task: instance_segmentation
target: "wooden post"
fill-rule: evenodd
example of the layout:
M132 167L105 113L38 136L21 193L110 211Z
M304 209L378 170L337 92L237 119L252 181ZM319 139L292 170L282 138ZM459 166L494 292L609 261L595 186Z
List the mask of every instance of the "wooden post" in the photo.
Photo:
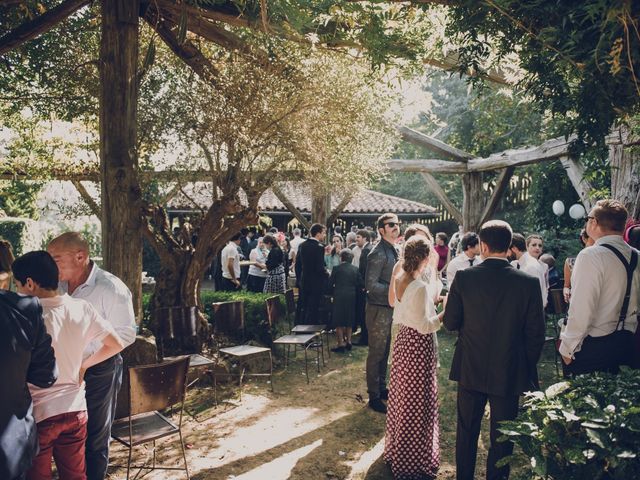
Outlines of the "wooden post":
M102 235L104 268L120 278L130 289L134 297L134 309L139 322L141 319L141 280L142 258L141 217L141 192L137 174L138 162L136 147L136 134L138 35L139 0L102 0L102 32L99 67L100 73L100 155L101 171Z
M484 207L483 191L482 184L482 173L478 172L467 173L462 175L463 191L463 206L462 210L463 224L464 231L478 231Z
M312 223L319 223L326 226L330 213L331 203L330 194L325 189L318 187L312 187L312 210L311 219Z
M612 198L619 200L624 204L632 218L636 219L640 218L640 153L638 153L640 143L640 139L636 138L631 138L629 130L625 127L621 127L612 135L608 138L609 150L609 161L611 168L611 186Z

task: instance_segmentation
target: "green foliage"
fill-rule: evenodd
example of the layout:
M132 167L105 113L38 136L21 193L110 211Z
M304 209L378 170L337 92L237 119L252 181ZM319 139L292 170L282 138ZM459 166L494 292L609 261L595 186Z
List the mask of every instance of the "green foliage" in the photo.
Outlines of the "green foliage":
M230 292L203 290L200 294L200 299L203 310L210 323L213 323L211 303L230 301L243 301L245 309L245 340L254 340L265 345L270 345L273 339L277 333L275 329L282 328L282 325L275 325L272 330L268 324L265 303L266 299L273 296L273 294L263 294L244 291L238 292ZM143 308L143 326L149 328L151 317L151 293L144 293L142 298ZM286 311L284 296L280 295L280 304L283 313ZM239 341L242 339L234 339Z
M15 180L16 181L0 181L0 210L3 210L9 217L20 217L29 218L37 220L38 216L38 211L36 203L37 197L42 187L42 183L27 182Z
M17 257L27 252L40 249L39 234L37 223L31 219L21 218L0 218L0 237L8 241L12 244L14 255Z
M586 375L550 386L545 392L534 392L529 394L522 411L516 420L502 423L503 440L510 439L523 451L505 459L504 463L513 462L523 457L526 465L521 478L532 479L565 480L601 479L624 480L640 478L640 371L625 368L619 375L601 374Z
M637 27L640 16L640 3L609 0L587 0L579 2L497 0L489 2L464 0L451 8L448 34L462 46L458 50L461 72L471 68L476 72L495 65L517 52L517 61L526 74L519 84L536 102L541 108L563 117L565 134L577 133L579 141L575 145L578 151L583 151L586 144L604 145L604 140L615 120L638 112L640 92L637 74L640 70L640 34Z

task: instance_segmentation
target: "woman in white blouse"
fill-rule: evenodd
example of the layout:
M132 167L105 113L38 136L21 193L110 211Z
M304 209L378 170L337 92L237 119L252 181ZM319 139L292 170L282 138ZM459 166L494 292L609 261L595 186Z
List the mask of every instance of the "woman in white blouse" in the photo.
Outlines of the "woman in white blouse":
M393 319L400 327L394 346L391 370L384 457L390 465L395 478L409 478L436 477L440 462L439 445L439 423L438 416L435 335L441 324L442 314L436 313L432 290L422 277L429 264L432 245L427 238L415 235L405 243L400 273L393 277L395 301Z

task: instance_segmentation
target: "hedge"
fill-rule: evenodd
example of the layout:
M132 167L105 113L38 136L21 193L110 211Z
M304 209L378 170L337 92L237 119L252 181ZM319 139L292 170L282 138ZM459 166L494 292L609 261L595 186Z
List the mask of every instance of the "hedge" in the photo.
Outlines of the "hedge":
M13 254L17 257L30 251L41 249L40 233L38 225L34 220L23 218L5 217L0 219L0 238L3 238L11 243L13 248Z
M580 376L575 379L550 386L546 391L529 393L523 410L515 421L503 422L500 430L504 435L501 440L512 440L522 451L500 462L526 463L520 478L558 480L614 479L627 480L640 478L640 371L624 368L619 375L600 373Z
M202 304L204 308L204 314L211 323L212 311L211 304L217 302L244 300L245 316L245 341L253 340L265 345L271 345L272 339L288 330L288 325L275 325L270 329L268 324L266 311L265 300L274 294L268 294L256 293L243 291L239 292L234 292L203 290L200 296ZM148 328L151 316L151 293L144 293L142 301L143 305L143 326ZM283 312L286 312L286 308L284 296L280 294L280 303Z

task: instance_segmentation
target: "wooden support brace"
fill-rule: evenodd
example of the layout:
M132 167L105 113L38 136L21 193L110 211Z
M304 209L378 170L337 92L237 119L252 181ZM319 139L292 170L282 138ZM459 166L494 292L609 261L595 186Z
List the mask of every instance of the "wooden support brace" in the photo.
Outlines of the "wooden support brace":
M311 228L311 224L304 216L287 197L281 189L274 185L270 188L276 196L296 219L308 230Z
M332 225L337 219L344 210L354 196L354 193L347 193L341 201L332 212L327 221L327 225Z
M404 140L415 145L423 147L442 155L452 160L457 161L464 162L474 157L473 155L456 148L441 141L405 126L398 126L398 130Z
M495 188L491 196L488 200L479 223L480 226L491 218L495 212L508 186L515 169L513 166L503 169L496 182Z
M594 206L589 194L592 188L588 181L584 179L585 169L584 165L579 160L566 156L568 157L561 157L560 160L567 174L583 205L587 212Z
M463 219L462 214L458 208L452 203L436 179L429 173L421 172L421 175L427 186L434 194L442 204L447 211L459 224L463 224Z

